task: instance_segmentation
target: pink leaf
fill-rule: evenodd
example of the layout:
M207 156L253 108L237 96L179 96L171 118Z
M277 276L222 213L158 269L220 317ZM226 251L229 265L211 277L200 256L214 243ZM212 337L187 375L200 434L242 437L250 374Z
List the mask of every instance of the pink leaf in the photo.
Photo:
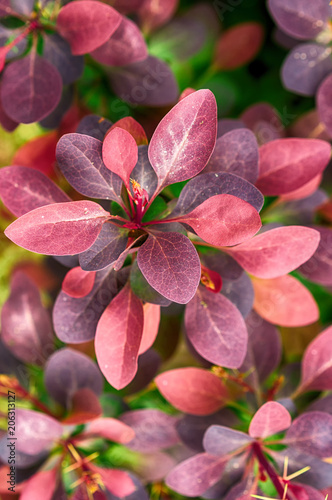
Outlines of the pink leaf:
M281 196L282 200L296 200L305 198L309 196L315 192L319 187L321 183L322 179L322 174L318 174L318 175L308 182L301 187L293 191L287 193Z
M325 125L327 131L331 136L332 132L331 105L331 99L330 99L332 88L332 76L330 73L322 82L318 89L317 95L316 100L317 98L317 107L320 119L323 125Z
M173 406L181 411L195 415L208 415L215 412L225 405L228 398L228 394L227 390L220 379L212 373L204 369L187 367L168 371L157 376L155 380L158 388L162 394Z
M158 177L159 190L166 185L186 180L196 175L203 170L211 155L216 142L217 120L217 110L215 98L210 90L200 90L191 94L174 106L158 125L152 137L149 148L149 159Z
M302 363L302 373L301 382L299 390L301 392L312 390L324 391L325 390L332 390L332 327L329 327L322 332L310 343L305 352Z
M276 402L269 402L262 405L252 418L249 428L249 435L254 438L263 438L263 439L286 429L291 425L291 416L284 406Z
M155 304L145 303L143 307L144 313L144 324L142 338L139 350L139 354L146 352L153 344L157 336L159 327L160 319L160 306Z
M102 482L109 491L116 497L122 498L131 495L136 489L136 487L128 473L124 471L116 469L107 469L95 466L90 465L90 467L93 471L101 476Z
M236 247L227 249L227 253L233 257L247 272L257 277L265 279L277 278L286 274L296 269L310 258L314 253L319 245L320 235L318 231L310 228L299 226L289 226L276 228L256 236L249 241L242 243Z
M280 195L291 192L300 188L306 184L323 171L329 162L331 155L331 145L325 141L315 139L288 138L284 139L278 139L267 143L262 146L259 151L260 156L259 177L256 186L264 195L269 196Z
M216 246L229 246L238 244L252 237L261 228L261 219L256 209L250 204L235 196L226 194L223 194L210 197L188 214L178 218L177 221L185 223L192 227L198 235L205 241Z
M148 140L145 132L142 126L132 117L128 116L123 118L119 120L110 128L109 132L115 128L120 128L125 130L132 135L136 142L137 146L144 145L148 145Z
M99 321L96 332L95 345L97 360L101 370L109 383L117 389L121 389L130 383L133 379L137 370L137 359L143 331L143 308L141 300L135 296L128 285L112 300L104 312Z
M78 389L72 396L71 403L70 414L63 419L62 418L62 423L66 425L77 425L84 424L101 416L103 411L100 403L96 394L95 394L90 388L87 387Z
M90 293L93 287L95 279L95 272L84 271L79 267L75 267L69 271L66 275L64 280L62 284L62 290L68 295L75 298L79 298L84 297Z
M194 297L187 305L185 315L185 325L187 334L194 347L201 356L214 364L230 368L240 368L246 354L248 334L244 319L239 311L227 298L220 294L215 294L202 287L199 287Z
M138 148L135 140L129 132L121 128L115 128L109 132L104 139L102 153L104 163L107 168L121 177L127 188L130 186L130 175L136 164L138 159Z
M52 469L50 470L43 470L38 472L31 477L25 484L20 497L21 500L52 500L57 484L57 469Z
M161 26L171 19L177 8L179 0L159 0L156 2L153 0L144 0L142 7L139 10L139 15L142 25L143 31L148 32L152 31Z
M54 442L58 440L63 435L63 426L55 419L43 413L31 410L21 409L16 408L16 422L15 435L17 438L17 448L20 452L32 455L36 455L53 446Z
M267 280L263 280L256 278L252 280L254 288L255 294L254 308L258 314L271 323L282 326L289 327L304 326L313 323L319 319L319 312L318 307L313 297L309 291L302 283L292 276L286 275L278 278Z
M106 42L120 25L122 17L115 9L99 1L87 0L82 0L79 2L72 2L64 6L60 11L57 20L57 29L61 36L67 40L74 55L79 55L91 52Z
M96 240L100 232L102 225L107 219L109 215L100 205L91 201L75 201L77 202L58 203L41 207L31 211L22 216L10 225L5 231L6 236L18 245L33 252L50 255L67 255L80 253L88 249Z
M117 443L125 444L133 440L135 436L135 431L128 425L114 418L107 417L105 418L100 418L96 419L88 424L83 434L88 436L92 435L96 435Z

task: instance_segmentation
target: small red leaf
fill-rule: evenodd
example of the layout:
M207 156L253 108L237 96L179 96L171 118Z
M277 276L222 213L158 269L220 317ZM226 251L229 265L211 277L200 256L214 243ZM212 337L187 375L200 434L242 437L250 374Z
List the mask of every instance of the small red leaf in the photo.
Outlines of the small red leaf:
M38 472L31 477L25 484L20 497L21 500L51 500L56 489L57 483L57 471L55 468L50 470L43 470Z
M106 136L103 142L102 153L104 163L106 167L114 173L120 176L128 189L130 185L130 175L136 164L138 159L138 150L136 142L132 135L124 129L116 127L111 130Z
M322 332L310 343L305 352L302 363L302 374L299 392L314 390L323 391L332 389L332 327L329 327Z
M269 402L261 406L252 419L249 429L249 435L254 438L265 438L288 428L291 424L291 417L286 408L279 403L275 402Z
M146 352L153 344L157 336L159 327L160 319L160 306L155 304L145 303L143 307L144 313L144 324L142 338L139 350L139 354Z
M106 417L108 418L99 418L89 423L84 431L84 435L88 436L93 435L100 436L111 441L116 442L121 444L125 444L131 441L135 438L135 433L133 429L126 424L114 418Z
M115 469L107 469L95 466L96 465L90 465L90 469L91 469L101 477L102 482L111 493L113 496L121 498L126 497L132 494L136 489L134 482L126 471Z
M12 161L12 165L18 165L33 168L42 172L46 175L51 177L54 176L54 168L56 161L55 152L58 139L58 131L50 132L40 137L33 138L21 146L16 152Z
M79 267L75 267L69 271L66 275L64 280L62 284L62 290L68 295L75 298L79 298L84 297L90 293L93 287L95 279L95 272L84 271Z
M129 384L133 379L137 370L137 359L143 331L143 308L141 300L135 296L128 285L112 300L112 301L106 309L100 319L96 330L95 345L97 360L101 370L109 383L119 390Z
M164 397L176 408L181 411L195 415L208 415L215 412L225 405L228 398L227 390L220 379L212 373L204 369L187 367L169 371L157 376L155 380L158 388Z
M78 389L72 397L72 407L70 413L67 417L62 420L62 423L66 425L71 425L72 424L77 425L84 424L101 416L102 414L102 408L98 399L95 393L91 389L85 388Z
M142 145L148 145L148 140L146 134L142 126L132 117L128 116L121 119L116 122L110 129L110 131L116 128L120 128L127 131L132 135L136 142L137 146Z

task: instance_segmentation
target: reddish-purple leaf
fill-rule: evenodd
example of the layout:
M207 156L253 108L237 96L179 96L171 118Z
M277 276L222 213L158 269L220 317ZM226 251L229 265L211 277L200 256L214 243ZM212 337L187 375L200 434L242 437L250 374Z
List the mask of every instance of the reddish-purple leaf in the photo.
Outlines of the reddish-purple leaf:
M313 194L319 187L321 183L322 179L322 174L318 174L317 176L312 179L312 180L305 184L301 187L293 191L289 192L284 195L281 196L281 199L287 201L292 200L296 200L306 198Z
M206 200L188 214L180 217L176 220L187 224L193 228L198 235L205 241L216 246L229 246L238 244L255 235L261 226L261 219L256 209L252 207L249 203L235 196L226 194L213 196Z
M22 216L5 229L6 236L18 245L33 252L50 255L65 255L81 253L89 248L96 240L103 224L107 219L109 215L101 206L94 202L88 201L75 201L77 202L58 203L41 207L34 210Z
M77 425L84 424L101 416L103 411L103 410L97 396L91 389L87 388L79 389L73 394L70 405L70 413L66 417L61 420L64 425Z
M324 412L316 411L311 411L303 414L296 418L288 430L284 441L287 445L295 448L305 453L321 458L331 457L332 453L332 416Z
M194 347L201 356L214 364L230 368L239 368L244 360L247 348L247 340L248 336L246 326L243 317L239 311L227 298L220 294L215 294L200 285L194 297L187 305L185 315L185 325L187 334Z
M178 233L164 233L156 232L150 233L146 242L140 247L137 257L137 262L139 267L145 278L152 287L169 300L179 303L184 304L190 301L195 293L199 283L201 274L201 267L199 258L195 247L187 237Z
M99 141L103 141L106 134L112 126L112 122L98 115L91 114L87 115L81 119L77 127L76 132L83 135L87 135L99 140Z
M113 66L123 66L146 59L148 55L147 47L144 39L137 25L129 19L123 17L121 23L109 40L91 53L92 57L102 64Z
M69 85L81 77L84 69L84 58L81 56L74 56L68 43L56 33L50 35L44 34L43 56L59 71L64 85Z
M127 472L122 470L116 469L107 469L95 466L90 464L89 467L91 469L101 477L102 484L114 495L116 499L126 497L130 498L130 495L134 493L136 489L136 487L133 481Z
M62 79L57 69L45 59L39 56L33 51L29 55L12 63L6 67L2 77L1 92L1 99L4 111L11 119L17 122L30 123L43 119L56 107L60 100L62 88Z
M267 438L267 437L287 429L291 424L291 416L284 406L274 401L263 404L252 418L249 428L249 435L254 438Z
M258 175L258 150L257 141L253 133L249 130L240 128L229 132L217 139L215 148L204 172L226 172L231 173L243 178L252 183L256 182Z
M170 472L166 478L166 484L174 490L183 495L193 497L201 496L204 493L219 480L226 465L225 459L223 458L213 456L206 453L202 453L194 456L181 463Z
M259 315L272 324L289 327L303 326L311 324L319 319L319 312L318 307L312 295L304 285L294 277L289 275L285 275L280 277L268 280L263 280L256 278L252 279L255 293L254 308Z
M225 405L228 398L228 392L222 381L215 374L203 369L186 367L165 372L157 376L155 380L158 388L162 394L173 406L181 411L195 415L208 415L215 412Z
M153 380L157 374L159 370L161 363L161 357L154 349L150 349L139 356L138 361L138 367L137 372L134 378L130 384L124 389L125 394L128 395L134 394L142 390L148 386Z
M309 390L316 390L323 391L332 389L332 327L329 327L322 332L310 343L305 352L302 363L302 374L300 387L299 391L303 392Z
M142 5L145 0L115 0L113 3L114 8L123 14L127 14L132 12L136 12Z
M86 196L93 198L113 200L119 202L121 189L121 179L104 166L102 155L102 142L90 136L79 133L63 135L57 145L56 156L59 167L61 171L68 181L77 191Z
M139 354L146 352L153 344L157 336L159 328L160 320L160 306L153 304L147 303L143 305L144 315L144 325L143 330L142 337L139 350Z
M21 166L1 167L0 174L0 195L2 200L5 205L15 216L19 217L36 208L50 204L71 201L69 197L45 175L37 170Z
M42 413L31 410L16 408L16 420L15 437L17 437L17 442L16 446L18 451L32 455L35 455L43 451L52 447L54 442L62 436L63 432L63 426L57 421L54 418Z
M126 229L122 229L112 224L104 224L94 244L87 250L79 255L79 262L82 269L86 271L95 271L103 269L115 263L119 257L126 248L128 239L128 232Z
M238 280L244 272L242 267L229 255L223 252L217 252L213 251L202 254L201 259L203 264L210 269L218 273L223 279L230 280Z
M125 101L135 105L152 106L165 106L173 104L177 100L179 91L177 82L171 69L166 63L152 56L148 56L145 60L122 67L113 68L109 75L111 85L116 95Z
M54 351L54 338L52 325L50 316L48 311L43 307L38 289L32 281L23 273L19 271L14 274L11 284L11 293L9 297L2 307L1 316L1 320L2 330L1 337L3 341L14 355L21 360L27 363L42 365L50 354Z
M106 42L120 25L122 17L115 9L99 1L87 0L82 0L79 2L72 2L66 5L61 9L57 18L57 30L63 38L67 40L74 55L79 55L91 52Z
M255 134L258 144L261 145L273 140L280 138L283 134L283 126L278 113L270 104L264 103L257 103L259 104L254 104L245 110L245 112L241 115L241 119L248 128Z
M149 161L148 154L148 146L143 145L138 147L138 161L135 167L132 172L132 177L135 181L139 183L142 188L145 189L149 196L151 198L155 192L158 184L158 180L156 174L151 165Z
M222 426L217 425L213 425L209 427L204 436L203 443L204 448L206 452L212 455L219 456L224 456L234 451L244 447L248 446L253 440L248 434Z
M313 256L302 265L299 270L307 279L327 286L332 286L332 230L325 227L314 226L314 229L318 231L320 235L320 242L316 251Z
M171 18L175 12L177 8L178 4L178 0L158 0L158 3L154 2L154 0L145 0L142 5L138 11L142 26L143 32L150 32L163 25L167 23Z
M288 55L282 67L282 80L286 88L299 94L309 96L314 95L322 81L326 77L332 72L332 48L328 46L315 43L304 43L296 46Z
M112 172L118 175L123 181L128 190L130 187L130 175L138 160L138 148L135 140L130 133L123 129L116 127L107 134L103 142L102 151L102 156L105 166Z
M293 496L299 500L326 500L326 495L314 488L308 485L305 485L293 482L289 484L289 486L288 490L292 495Z
M108 418L99 418L89 423L85 429L84 434L86 436L94 435L95 436L99 436L111 441L119 443L124 444L131 442L135 437L135 432L133 428L129 425L118 420L114 418L106 417Z
M261 146L259 152L260 156L259 173L259 177L256 186L261 190L264 195L270 196L281 195L297 189L301 187L322 172L330 161L331 153L331 147L328 142L317 139L309 139L287 138L285 139L277 139Z
M203 170L211 155L216 142L217 116L216 100L210 90L199 90L182 100L165 116L156 129L152 137L149 148L149 159L158 177L158 190L169 184L186 180L194 176Z
M172 213L172 217L185 214L193 210L210 197L222 194L227 194L235 196L249 203L259 212L264 204L264 198L257 188L242 178L232 174L222 172L220 173L204 173L192 179L186 184L182 190L176 206Z
M320 86L318 90L316 99L318 112L319 113L319 117L321 121L325 126L329 134L332 135L332 130L331 107L331 101L330 97L332 92L332 75L328 75L323 81Z
M162 306L166 307L170 305L171 301L167 299L153 288L149 284L138 267L137 260L135 260L131 267L130 275L130 279L131 287L133 291L141 300L145 302Z
M55 491L57 486L57 468L49 470L42 470L33 475L25 484L21 494L20 495L20 499L25 500L52 500Z
M221 292L239 311L244 318L246 318L252 309L254 301L254 293L253 286L251 280L247 274L243 272L241 276L236 280L223 280L223 283Z
M328 3L324 0L319 0L313 3L302 0L297 0L291 3L286 0L268 0L268 6L271 14L280 28L292 37L305 40L314 39L323 30L329 19L330 12Z
M25 16L30 16L33 10L34 4L34 0L10 0L10 4L14 11Z
M227 249L228 253L249 273L260 278L268 279L275 278L282 276L294 270L309 259L314 253L319 245L320 237L319 232L313 229L301 226L289 226L272 229L254 237L254 238L235 247Z
M47 391L53 399L66 408L70 406L72 397L77 390L87 388L91 390L98 396L101 394L103 385L103 378L95 362L91 360L88 356L84 354L69 348L64 348L55 352L49 359L45 367L44 377L44 381Z
M15 130L19 124L17 121L13 120L5 113L1 100L0 101L0 123L1 125L6 131L11 132ZM0 91L0 96L1 94L1 89Z
M101 370L110 384L119 390L129 384L136 374L137 368L137 359L143 331L143 309L142 302L133 293L128 284L112 301L106 309L99 320L96 332L95 345L97 359Z
M165 448L169 448L178 443L179 439L175 426L177 418L155 409L143 409L124 413L121 417L121 421L128 425L135 433L135 437L128 445L129 448L136 451L149 452L153 452Z
M130 115L119 120L110 128L109 132L117 127L122 129L128 132L132 135L136 142L137 146L148 145L148 140L144 128L133 118Z
M95 278L95 272L84 271L79 267L72 268L66 275L63 281L62 286L62 290L68 295L75 298L79 298L84 297L90 293L93 287Z

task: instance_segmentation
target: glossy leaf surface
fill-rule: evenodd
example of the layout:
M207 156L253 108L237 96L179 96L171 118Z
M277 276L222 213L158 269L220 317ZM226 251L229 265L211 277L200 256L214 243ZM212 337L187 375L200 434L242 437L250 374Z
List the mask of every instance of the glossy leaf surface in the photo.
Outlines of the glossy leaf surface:
M291 425L291 416L284 406L274 401L263 404L255 414L251 421L249 429L249 435L254 438L263 438L263 439L286 429Z
M103 142L102 151L103 162L108 169L119 176L123 181L126 187L129 189L130 183L130 175L136 164L138 159L138 150L136 142L130 133L123 129L116 127L111 130L106 136Z

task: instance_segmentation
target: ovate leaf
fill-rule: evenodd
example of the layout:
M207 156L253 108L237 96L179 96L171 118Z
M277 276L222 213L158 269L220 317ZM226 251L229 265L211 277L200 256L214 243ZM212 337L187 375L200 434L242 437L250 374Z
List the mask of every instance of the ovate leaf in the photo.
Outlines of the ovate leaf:
M254 438L263 438L263 439L286 429L291 425L291 417L286 408L279 403L275 402L269 402L261 406L254 416L250 424L249 431L249 435Z
M308 390L316 390L323 391L332 389L332 327L328 327L310 343L305 352L302 363L302 374L300 388L301 393Z
M102 155L105 166L112 172L116 174L121 178L128 189L130 186L130 175L136 164L138 159L138 150L136 142L130 133L123 129L116 127L111 130L106 136L103 142L102 151Z
M303 414L296 418L287 432L284 442L302 452L321 458L330 457L332 454L332 416L324 412L316 411L311 411Z

